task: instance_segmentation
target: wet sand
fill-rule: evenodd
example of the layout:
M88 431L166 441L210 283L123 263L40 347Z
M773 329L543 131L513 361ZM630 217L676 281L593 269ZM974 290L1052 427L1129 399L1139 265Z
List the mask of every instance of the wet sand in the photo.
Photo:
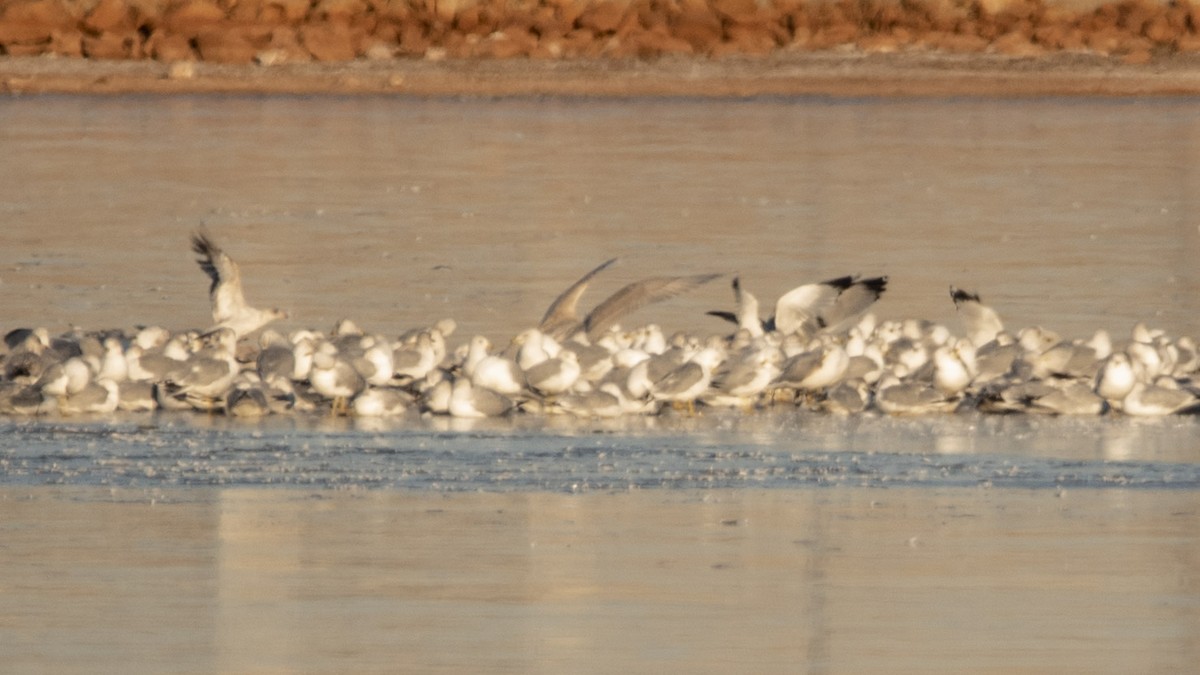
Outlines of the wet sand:
M653 61L619 60L396 60L293 64L271 66L192 63L170 65L148 61L113 61L42 57L0 57L0 93L221 93L362 94L395 93L419 96L583 96L596 97L663 96L738 97L773 95L887 96L942 96L951 95L1030 96L1061 95L1152 96L1200 94L1200 55L1183 54L1158 58L1150 64L1129 65L1114 57L1069 53L1022 58L982 54L821 52L717 59L665 58Z
M8 672L395 672L609 672L667 667L677 672L1182 672L1200 660L1200 503L1193 491L936 490L658 491L594 494L436 494L275 490L149 491L6 487L0 491L0 634Z

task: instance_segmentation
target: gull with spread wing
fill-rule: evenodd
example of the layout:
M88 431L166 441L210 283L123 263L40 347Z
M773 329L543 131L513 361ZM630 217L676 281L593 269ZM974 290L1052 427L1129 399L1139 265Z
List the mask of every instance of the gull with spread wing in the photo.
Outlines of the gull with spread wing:
M776 303L775 314L763 321L758 316L758 300L742 287L738 276L733 279L736 308L734 312L712 311L707 313L734 323L754 336L773 331L786 335L797 334L808 339L820 333L834 333L850 328L879 298L886 290L888 278L884 276L863 279L857 276L846 276L815 283L802 285L782 295Z
M192 250L201 257L196 261L211 280L210 293L214 324L212 329L231 328L239 339L278 319L287 319L287 313L275 308L261 309L249 306L244 298L239 267L235 261L213 242L205 231L192 234Z
M593 277L614 264L617 259L612 258L586 274L560 295L550 306L538 327L540 331L559 341L563 341L582 334L588 338L593 339L618 320L642 307L677 296L721 276L717 274L649 278L628 284L595 307L586 317L579 318L577 305Z

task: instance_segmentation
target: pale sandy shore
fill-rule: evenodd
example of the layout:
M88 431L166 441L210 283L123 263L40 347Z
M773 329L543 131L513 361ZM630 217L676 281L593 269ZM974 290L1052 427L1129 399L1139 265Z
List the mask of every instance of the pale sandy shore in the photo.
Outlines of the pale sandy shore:
M396 93L423 96L504 96L523 95L620 97L654 95L732 97L775 95L889 96L979 95L984 96L1175 96L1200 94L1200 54L1161 58L1144 65L1123 64L1119 59L1083 54L1061 54L1022 59L992 55L960 55L925 53L872 54L842 52L785 54L763 58L689 59L668 58L650 62L606 60L549 61L522 59L498 60L398 60L295 64L271 66L194 63L165 64L151 61L106 61L45 57L0 57L0 93L216 93L363 94Z

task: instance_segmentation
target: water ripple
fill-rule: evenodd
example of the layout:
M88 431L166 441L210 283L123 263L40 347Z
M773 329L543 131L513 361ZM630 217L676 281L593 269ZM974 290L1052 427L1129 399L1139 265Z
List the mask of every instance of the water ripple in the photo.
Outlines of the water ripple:
M1150 425L1116 421L1082 426L1069 420L1014 420L979 417L953 418L932 428L927 421L867 418L831 422L823 418L757 419L751 429L724 419L646 422L640 429L614 429L588 425L557 428L498 421L456 431L440 429L434 421L416 420L366 430L347 420L315 420L310 424L238 424L216 419L199 424L167 415L134 422L32 422L0 426L0 483L13 485L58 484L124 487L210 486L289 486L454 491L553 491L718 488L797 488L817 486L894 486L1028 488L1106 487L1200 489L1200 453L1194 451L1195 423L1189 420ZM1111 452L1111 438L1123 439L1118 453Z

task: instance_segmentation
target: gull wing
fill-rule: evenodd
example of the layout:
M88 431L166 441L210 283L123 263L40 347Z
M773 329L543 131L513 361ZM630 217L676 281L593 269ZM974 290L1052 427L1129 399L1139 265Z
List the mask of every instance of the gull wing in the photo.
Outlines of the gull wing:
M980 346L995 339L996 335L1004 330L1003 323L995 310L981 302L979 295L975 294L950 286L950 294L953 301L967 331L968 337L975 346Z
M741 329L746 329L752 336L757 337L763 334L765 325L758 315L759 305L756 297L742 288L739 277L735 276L731 284L735 298L735 311L731 312L719 310L706 311L707 315L713 316L735 324Z
M237 315L246 306L242 290L239 268L235 262L217 246L204 231L192 234L192 250L202 257L196 260L202 270L209 276L211 283L209 292L212 306L214 322L220 323Z
M735 316L739 328L748 330L751 336L757 337L763 335L763 323L759 315L759 303L756 297L742 288L739 277L735 276L732 282L732 286L735 296Z
M593 309L584 322L584 329L590 338L602 331L621 317L627 315L644 306L680 295L721 276L720 274L704 274L699 275L676 277L655 277L632 283L621 289Z
M615 263L618 259L612 258L590 271L568 288L554 300L547 310L538 327L541 331L558 339L564 339L566 333L573 332L580 322L577 310L578 301L586 290L592 278Z
M831 306L818 316L818 326L822 331L835 332L846 329L873 305L886 290L888 280L886 276L856 280L838 295Z
M786 335L801 331L810 334L820 327L818 321L819 315L829 307L852 281L848 276L827 281L799 286L786 293L778 299L773 320L774 329Z

